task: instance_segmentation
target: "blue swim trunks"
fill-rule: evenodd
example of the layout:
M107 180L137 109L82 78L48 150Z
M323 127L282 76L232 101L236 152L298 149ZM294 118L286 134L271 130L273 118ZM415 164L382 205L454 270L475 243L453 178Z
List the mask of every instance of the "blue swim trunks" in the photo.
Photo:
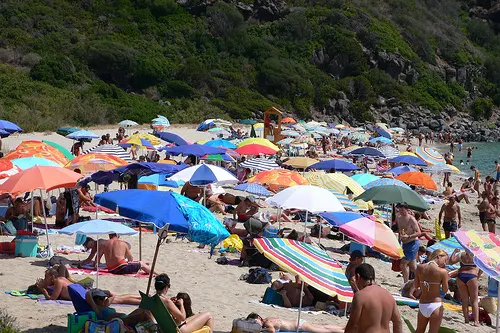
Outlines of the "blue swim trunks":
M404 253L404 255L403 260L407 261L411 261L416 259L420 245L420 244L419 240L415 240L407 243L403 243L402 246Z
M499 181L500 181L500 172L497 172L496 175L496 180Z

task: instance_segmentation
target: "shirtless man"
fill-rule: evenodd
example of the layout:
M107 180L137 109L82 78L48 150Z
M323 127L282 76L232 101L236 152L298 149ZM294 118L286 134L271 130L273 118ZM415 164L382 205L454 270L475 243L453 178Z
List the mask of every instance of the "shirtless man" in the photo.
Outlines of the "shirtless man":
M410 271L415 272L416 268L416 260L420 243L418 239L421 235L421 231L419 225L414 216L409 213L408 205L405 202L396 206L399 211L399 215L396 217L398 226L399 236L402 243L402 247L404 252L404 256L400 265L405 284L409 279Z
M223 202L228 205L237 205L245 199L245 197L241 196L236 196L232 194L228 193L222 193L224 194L219 194L218 198Z
M238 204L234 212L233 213L233 219L237 220L240 222L244 222L248 220L248 219L258 212L259 206L256 202L255 197L251 196L248 196L242 201Z
M281 331L296 332L298 327L299 332L300 331L315 333L343 333L345 329L339 326L329 325L320 325L309 323L301 319L297 324L297 320L286 320L275 317L269 317L264 319L256 313L250 313L246 319L254 319L261 325L263 329L262 331L265 331L273 333Z
M68 291L68 285L73 283L64 277L59 276L58 270L52 269L48 269L45 273L45 279L37 279L36 285L40 290L47 300L55 300L59 299L64 300L71 300ZM52 292L47 291L47 287L53 287Z
M500 163L497 161L493 162L495 163L495 170L492 172L495 173L495 178L493 178L497 181L500 181Z
M14 202L13 206L6 210L5 218L7 221L11 221L16 229L17 230L26 230L28 226L28 211L24 206L22 198L17 198Z
M356 283L356 277L355 270L359 265L363 263L363 257L364 257L362 252L358 250L354 250L351 254L350 257L350 261L347 267L346 266L345 274L350 284L352 289L355 293L359 290Z
M479 197L480 195L480 190L479 192L481 180L480 179L481 174L479 170L474 166L470 166L472 167L470 168L474 173L474 183L473 185L474 189L478 195Z
M203 195L203 191L201 187L194 186L192 185L188 182L186 182L183 186L180 193L184 196L193 200L197 202L199 202Z
M78 263L78 267L82 267L91 264L95 257L97 253L97 243L93 238L89 237L87 237L85 241L82 245L85 249L86 251L91 250L91 252L88 257L84 260ZM103 244L109 241L104 239L99 239L99 248L104 248L106 244ZM95 268L95 264L94 262L94 266Z
M497 197L493 197L489 202L488 208L486 214L486 223L488 227L488 231L495 234L496 217L500 215L498 211L498 199Z
M446 238L449 238L451 233L456 231L461 228L462 222L460 208L456 202L454 196L448 197L448 202L443 205L440 210L438 220L440 226L443 214L444 212L444 222L442 223ZM458 226L457 223L457 217L458 219Z
M356 280L359 290L354 296L351 308L351 313L349 320L345 329L345 333L390 333L390 321L393 324L393 333L403 333L402 326L401 316L393 296L387 291L381 287L375 284L375 271L371 265L365 263L358 266L355 271L356 276Z
M138 261L135 262L127 243L119 239L116 234L109 234L110 239L102 245L100 242L97 254L97 266L100 262L100 258L104 255L109 272L115 274L136 274L141 270L148 274L150 273L151 269L149 265Z
M272 283L271 287L279 293L283 297L284 306L288 308L293 307L298 307L300 304L302 282L297 275L294 282L291 281L287 282L282 279L277 280ZM304 284L304 294L305 294L302 298L302 306L309 306L313 304L314 298L307 285L308 284Z

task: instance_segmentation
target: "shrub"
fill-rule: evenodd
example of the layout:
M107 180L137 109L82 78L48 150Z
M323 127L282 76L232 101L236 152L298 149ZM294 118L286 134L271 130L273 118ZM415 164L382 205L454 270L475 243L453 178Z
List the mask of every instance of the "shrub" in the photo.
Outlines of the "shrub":
M472 104L471 109L472 116L477 120L477 119L484 118L488 119L492 116L493 104L490 98L476 98Z
M17 325L17 322L16 318L8 314L7 310L3 309L0 309L0 332L3 333L16 333L20 332L20 331Z
M42 60L31 69L30 74L31 77L36 80L46 82L52 85L60 87L64 86L67 83L76 82L75 69L72 62L68 57L60 56L51 56L49 57L42 58Z

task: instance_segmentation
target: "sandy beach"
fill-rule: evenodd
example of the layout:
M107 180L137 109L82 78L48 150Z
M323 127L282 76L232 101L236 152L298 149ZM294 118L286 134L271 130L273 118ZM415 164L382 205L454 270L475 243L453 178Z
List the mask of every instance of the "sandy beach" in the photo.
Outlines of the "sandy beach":
M215 318L215 332L230 332L233 319L245 316L251 312L256 312L263 316L276 316L287 319L296 318L297 312L281 308L274 308L251 302L261 300L267 285L251 284L238 280L241 275L248 272L248 267L226 266L216 264L217 254L210 258L207 250L199 250L196 244L170 237L170 242L160 247L156 271L169 274L172 286L168 295L173 296L182 290L191 296L194 312L209 311L213 313ZM35 258L16 258L0 255L0 302L10 315L17 317L18 326L26 332L66 332L67 314L74 311L73 307L65 305L43 305L27 298L9 296L4 292L15 289L22 290L33 284L38 277L42 277L47 265L47 260ZM101 276L98 287L111 290L118 294L137 294L139 290L146 291L147 278L141 278L117 276ZM403 281L400 274L392 271L390 263L367 257L366 261L375 267L377 283L393 293L398 293ZM72 141L54 133L28 133L3 139L3 151L14 149L22 140L49 140L70 148ZM485 326L477 328L465 323L461 311L445 310L442 326L453 328L460 332L493 332L492 328ZM481 230L476 205L477 198L473 196L470 204L460 203L464 229ZM174 126L168 130L192 142L211 138L215 135L205 132L196 132L194 126ZM319 312L302 314L305 320L321 324L335 324L343 326L347 323L347 318ZM143 233L142 253L143 261L152 261L157 237L151 233ZM59 235L50 235L53 247L64 245L70 246L74 244L74 237ZM432 220L423 220L421 224L434 230L434 221L442 205L432 205L429 214ZM416 326L417 310L406 306L399 306L400 312ZM138 259L139 253L139 237L122 237L132 244L133 255ZM113 138L118 128L97 128L91 130L99 135L110 133ZM341 248L343 242L323 239L322 244L328 248ZM480 295L487 294L487 279L483 276L480 280ZM348 262L348 255L329 252L332 258ZM85 259L85 254L71 254L63 257L73 260ZM289 223L285 226L301 231L304 226ZM135 307L117 307L118 311L131 312ZM142 132L149 130L145 126L126 130L130 133L138 129ZM451 176L456 189L460 187L461 181ZM86 144L85 149L95 146L98 141L94 140L91 144ZM8 237L0 235L0 242L9 241ZM442 177L435 177L436 183L442 182ZM45 245L45 237L40 237L40 243ZM273 278L277 278L279 273L273 272ZM73 275L76 280L85 277ZM82 211L81 215L91 215ZM409 332L404 324L404 332ZM237 257L234 253L228 257ZM495 319L492 315L493 324Z

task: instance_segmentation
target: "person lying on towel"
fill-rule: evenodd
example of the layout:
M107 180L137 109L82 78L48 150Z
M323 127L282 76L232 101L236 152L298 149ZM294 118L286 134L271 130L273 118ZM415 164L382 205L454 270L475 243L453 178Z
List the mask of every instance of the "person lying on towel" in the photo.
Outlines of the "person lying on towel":
M134 261L133 257L128 244L124 241L120 240L116 234L110 234L109 238L106 242L100 243L97 253L97 265L99 264L102 257L104 255L108 271L111 273L120 275L125 274L135 274L142 270L147 274L152 270L148 264L138 261Z
M309 323L302 319L300 321L294 320L286 320L275 317L262 318L261 316L256 313L251 313L247 316L247 320L251 319L255 319L262 327L264 332L293 332L300 331L314 333L344 333L344 327L337 326L333 325L321 325Z
M36 283L36 285L47 300L71 300L68 291L68 285L74 283L59 274L58 270L52 268L46 270L44 279L39 278Z

